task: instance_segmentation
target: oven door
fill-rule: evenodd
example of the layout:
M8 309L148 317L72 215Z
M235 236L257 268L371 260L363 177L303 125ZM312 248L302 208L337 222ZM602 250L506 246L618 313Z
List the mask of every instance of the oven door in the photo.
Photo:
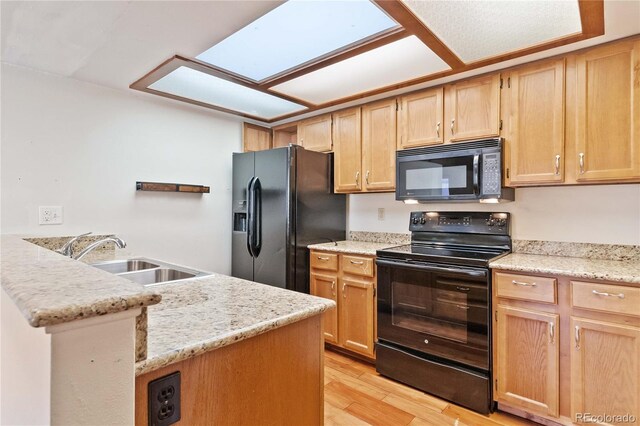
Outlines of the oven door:
M463 267L383 259L378 258L377 262L378 268L378 339L383 341L483 370L489 371L489 275L487 269Z
M457 152L410 156L397 158L397 175L396 200L403 200L412 199L419 200L446 200L450 199L469 200L479 198L480 194L479 171L480 151L470 152L465 150Z

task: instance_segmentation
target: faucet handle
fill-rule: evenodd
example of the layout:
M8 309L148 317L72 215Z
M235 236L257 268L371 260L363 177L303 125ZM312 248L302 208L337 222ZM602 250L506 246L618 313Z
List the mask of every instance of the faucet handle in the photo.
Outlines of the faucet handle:
M73 253L72 246L79 238L92 234L91 230L90 232L84 233L79 235L72 238L68 241L60 248L56 250L55 251L66 256L67 256L71 257Z

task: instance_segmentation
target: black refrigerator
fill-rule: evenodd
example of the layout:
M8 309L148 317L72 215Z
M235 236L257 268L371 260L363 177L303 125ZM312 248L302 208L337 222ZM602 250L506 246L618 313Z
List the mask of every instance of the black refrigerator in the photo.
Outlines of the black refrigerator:
M232 276L309 294L308 264L309 260L307 245L345 239L346 215L346 195L333 193L333 155L305 150L302 146L292 145L285 147L262 151L233 154L233 196Z

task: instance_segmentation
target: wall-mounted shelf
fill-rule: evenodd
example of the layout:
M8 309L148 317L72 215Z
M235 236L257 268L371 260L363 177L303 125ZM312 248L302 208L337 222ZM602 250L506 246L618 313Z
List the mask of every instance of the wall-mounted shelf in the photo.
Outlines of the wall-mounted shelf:
M210 193L210 187L206 186L199 185L183 184L169 183L149 182L142 182L138 181L136 184L136 191L149 191L172 192L199 193Z

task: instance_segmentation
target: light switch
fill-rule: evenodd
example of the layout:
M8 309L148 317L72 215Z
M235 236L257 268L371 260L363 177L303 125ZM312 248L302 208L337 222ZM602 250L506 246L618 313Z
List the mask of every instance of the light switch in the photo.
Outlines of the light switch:
M39 206L39 225L46 225L63 224L63 215L62 206Z

